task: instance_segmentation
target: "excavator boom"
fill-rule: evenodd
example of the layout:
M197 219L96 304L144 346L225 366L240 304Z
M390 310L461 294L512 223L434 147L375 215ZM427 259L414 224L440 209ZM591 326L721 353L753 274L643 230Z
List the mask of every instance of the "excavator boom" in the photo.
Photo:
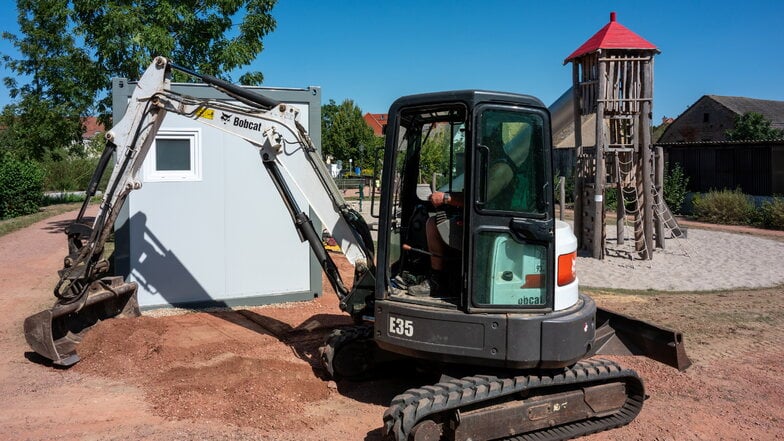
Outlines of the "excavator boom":
M350 294L334 264L321 244L321 232L315 230L309 218L293 198L292 188L297 188L324 226L338 242L347 258L365 274L373 267L373 243L367 226L361 216L346 204L303 126L298 122L298 110L259 94L208 75L202 75L172 63L164 57L156 57L137 83L125 115L106 135L107 145L89 186L88 196L76 219L66 230L69 248L54 294L57 299L53 307L27 318L24 325L25 336L31 348L57 365L68 367L79 361L76 348L85 331L103 319L120 316L130 317L139 315L136 284L108 275L109 263L103 256L104 248L118 215L130 192L142 187L138 174L167 112L178 114L241 138L260 151L263 164L282 198L303 241L308 241L342 301ZM170 91L170 78L172 68L197 77L242 103L198 99ZM117 159L94 221L90 225L84 216L89 201L113 155Z

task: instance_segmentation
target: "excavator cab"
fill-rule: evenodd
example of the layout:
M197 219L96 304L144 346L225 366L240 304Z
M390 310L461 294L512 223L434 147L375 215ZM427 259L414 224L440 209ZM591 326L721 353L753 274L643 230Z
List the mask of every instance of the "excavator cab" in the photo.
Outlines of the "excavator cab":
M392 274L390 289L391 294L412 295L412 288L428 277L433 286L431 297L455 299L460 306L468 309L493 307L530 309L552 305L552 283L554 227L550 182L550 154L545 150L547 131L545 127L546 113L540 109L500 105L487 105L474 108L459 102L445 103L441 106L403 108L397 118L394 169L390 230L389 267ZM433 192L446 194L447 203L434 203ZM475 176L472 183L465 178Z
M573 269L575 241L565 233L556 241L557 227L553 209L549 114L543 104L531 96L477 91L459 91L403 97L390 109L385 164L395 164L385 169L381 206L375 324L379 346L390 351L426 358L438 357L453 363L487 364L505 367L566 366L589 353L594 336L594 303L578 294ZM568 342L555 348L540 344L545 333ZM523 334L526 343L509 345ZM557 242L566 251L556 250Z

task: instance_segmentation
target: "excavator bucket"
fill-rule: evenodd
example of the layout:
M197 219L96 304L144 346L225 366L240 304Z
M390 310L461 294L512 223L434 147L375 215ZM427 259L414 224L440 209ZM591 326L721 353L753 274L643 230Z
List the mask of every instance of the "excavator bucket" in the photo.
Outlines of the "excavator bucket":
M81 341L83 336L92 326L105 319L116 317L139 317L140 313L137 297L137 284L132 282L126 283L122 277L107 277L90 283L84 298L80 301L66 304L56 303L53 307L26 318L24 328L25 337L30 347L38 354L51 360L57 366L68 367L80 361L76 348Z
M682 333L602 308L597 308L596 323L596 337L593 355L641 355L683 371L693 364L686 353Z

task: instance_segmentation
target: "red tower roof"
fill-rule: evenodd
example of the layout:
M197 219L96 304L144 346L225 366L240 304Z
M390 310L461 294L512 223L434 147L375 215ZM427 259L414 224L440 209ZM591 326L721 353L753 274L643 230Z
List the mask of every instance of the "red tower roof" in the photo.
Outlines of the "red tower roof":
M641 37L616 21L616 12L610 12L610 22L601 29L570 55L564 60L564 64L580 56L602 49L638 49L657 50L656 46Z

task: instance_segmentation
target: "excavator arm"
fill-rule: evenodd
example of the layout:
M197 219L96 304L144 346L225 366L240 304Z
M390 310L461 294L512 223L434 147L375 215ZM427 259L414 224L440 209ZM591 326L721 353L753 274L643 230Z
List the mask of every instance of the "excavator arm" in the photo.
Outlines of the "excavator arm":
M320 232L315 230L310 218L298 205L291 188L297 188L324 226L338 242L349 261L355 265L358 281L373 274L374 250L368 227L361 216L346 203L306 131L299 122L297 109L209 75L202 75L172 63L164 57L157 57L138 81L124 117L106 134L107 145L89 186L87 197L76 219L66 230L69 248L54 291L57 300L53 307L27 318L24 325L26 339L33 350L58 365L69 366L80 360L75 349L85 331L105 318L140 315L134 282L123 282L122 277L108 276L109 264L102 253L115 221L130 192L142 186L138 174L167 112L179 114L243 139L260 151L262 161L283 201L302 240L308 242L340 299L342 308L353 314L361 312L366 306L348 302L353 293L343 283L336 266L323 247ZM198 99L170 91L170 76L172 68L194 76L235 99L240 104L224 101ZM117 159L95 218L91 225L86 222L85 213L90 199L96 192L98 183L113 157ZM365 293L360 299L373 298Z

